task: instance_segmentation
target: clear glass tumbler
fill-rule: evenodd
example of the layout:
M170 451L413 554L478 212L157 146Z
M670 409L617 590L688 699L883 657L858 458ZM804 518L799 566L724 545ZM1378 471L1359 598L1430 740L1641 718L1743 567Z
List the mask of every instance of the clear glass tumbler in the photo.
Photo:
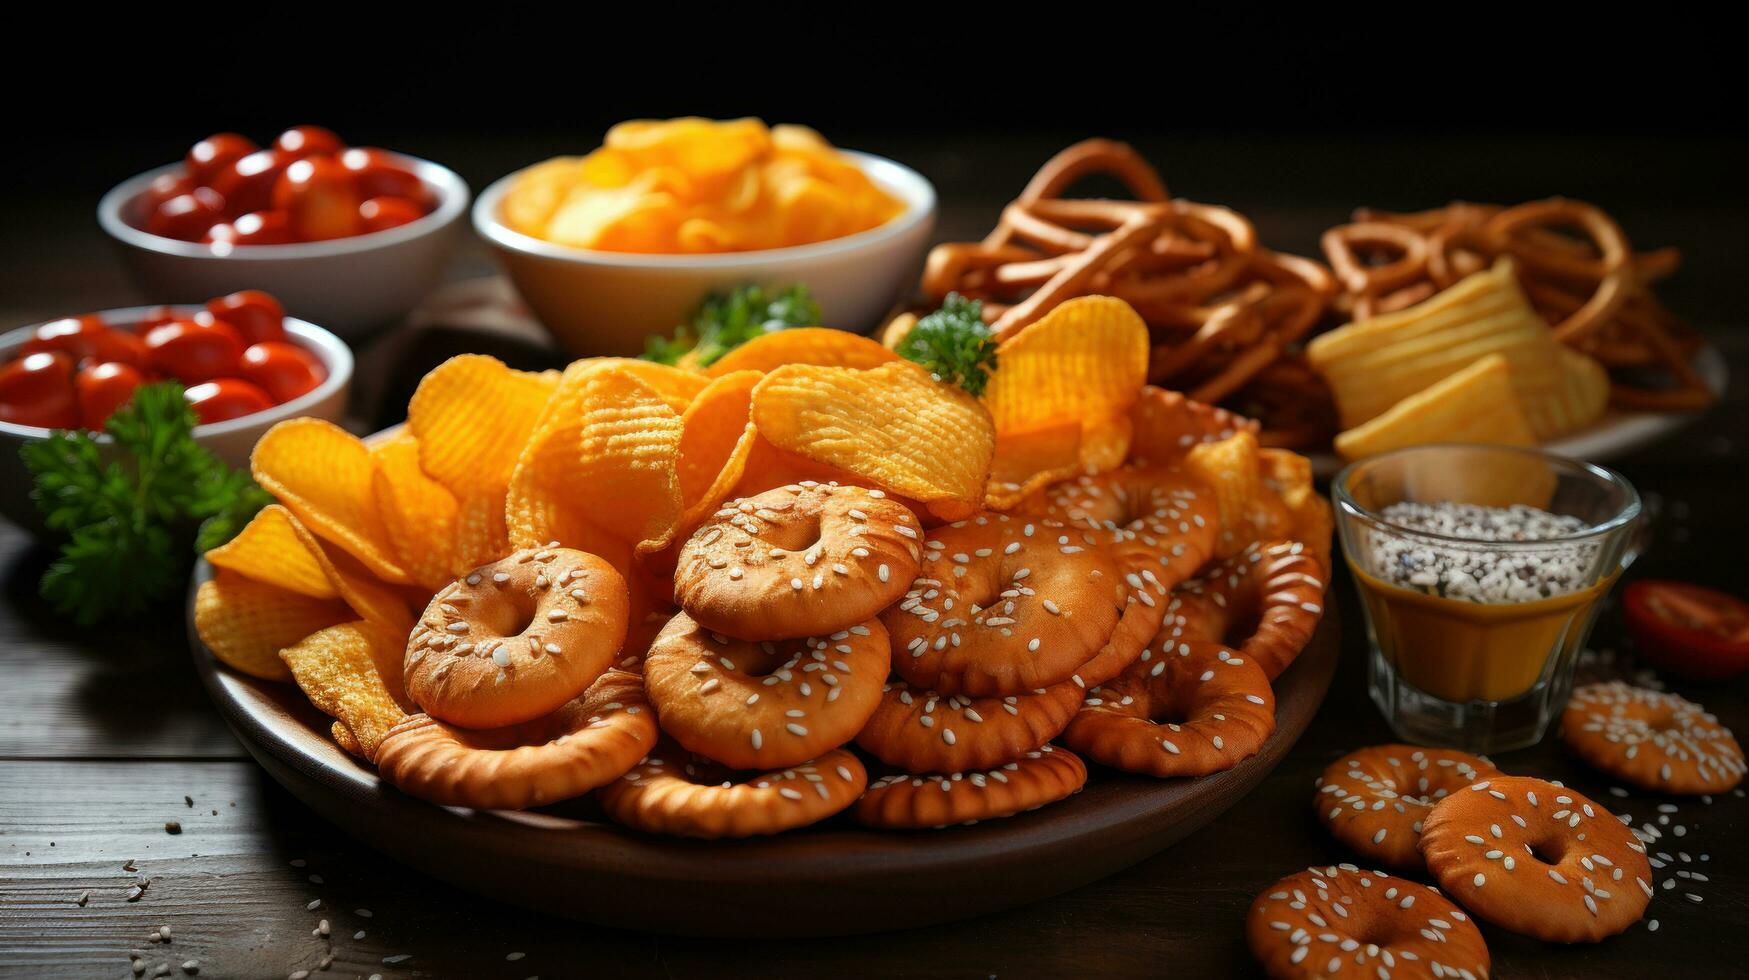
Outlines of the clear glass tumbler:
M1364 603L1370 647L1369 684L1372 698L1400 738L1411 742L1491 753L1537 743L1566 703L1575 665L1603 597L1632 559L1641 506L1637 491L1615 471L1533 449L1495 446L1444 444L1401 449L1353 463L1337 474L1332 487L1342 548ZM1520 520L1530 511L1462 510L1469 518L1447 525L1410 506L1384 513L1397 504L1434 506L1434 513L1451 514L1448 504L1508 509L1527 506L1554 515L1535 539L1497 540L1504 522L1489 530L1475 521Z

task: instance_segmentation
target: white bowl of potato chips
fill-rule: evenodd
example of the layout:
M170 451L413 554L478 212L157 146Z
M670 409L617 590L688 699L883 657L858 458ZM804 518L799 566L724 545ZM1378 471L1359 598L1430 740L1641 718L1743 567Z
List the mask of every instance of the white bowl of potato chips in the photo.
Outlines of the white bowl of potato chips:
M670 333L709 295L750 283L773 288L804 284L819 304L827 325L864 332L876 325L916 280L933 225L937 201L931 182L909 167L874 155L835 149L809 129L741 120L722 123L690 119L616 126L602 148L582 158L560 158L517 171L493 183L476 200L472 215L477 232L491 245L523 300L565 349L578 355L639 353L649 335Z

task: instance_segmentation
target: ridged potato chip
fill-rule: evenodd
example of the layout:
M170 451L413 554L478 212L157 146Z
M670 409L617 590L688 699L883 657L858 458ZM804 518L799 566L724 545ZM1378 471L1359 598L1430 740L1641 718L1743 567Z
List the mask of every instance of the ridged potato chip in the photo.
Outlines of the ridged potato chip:
M359 742L357 738L343 722L336 720L331 723L330 731L331 737L343 750L352 755L370 761L366 756L364 748Z
M371 449L374 465L372 488L379 519L400 562L414 583L434 591L465 570L455 561L455 525L458 507L454 494L420 469L417 439L410 434L404 433Z
M1241 431L1258 432L1260 427L1257 422L1218 407L1191 400L1181 393L1149 385L1145 387L1131 411L1133 432L1129 454L1131 461L1153 465L1166 465L1176 461L1197 444L1229 438Z
M676 413L683 413L700 393L710 384L711 378L696 371L636 358L600 358L595 362L611 364L635 377L658 396Z
M1407 446L1441 442L1461 442L1526 446L1535 445L1537 440L1514 395L1509 364L1504 356L1494 353L1443 380L1400 401L1388 411L1362 425L1339 433L1334 447L1345 459L1353 460Z
M1241 431L1226 439L1196 444L1183 458L1182 466L1215 488L1221 527L1216 543L1215 558L1226 558L1237 554L1256 541L1286 536L1292 526L1292 517L1283 501L1265 485L1261 452L1256 435L1248 431Z
M921 502L940 518L957 521L981 508L994 449L995 433L988 411L961 388L934 382L920 366L899 360L867 370L794 364L773 371L753 390L752 417L761 437L777 448L854 474L856 480Z
M770 371L789 364L805 364L866 369L899 359L897 355L872 339L845 331L822 327L803 327L781 330L761 335L726 353L706 370L709 375L716 377L743 370Z
M387 732L407 716L378 670L379 663L404 653L405 636L369 622L354 621L319 630L279 654L304 693L317 708L346 724L366 759L372 760Z
M703 521L726 498L740 480L758 432L750 419L752 391L764 376L760 371L731 372L714 379L682 415L682 431L678 457L678 478L685 510L681 521L683 533Z
M214 656L227 665L249 675L275 681L291 680L291 674L279 657L280 650L295 644L308 635L354 617L352 610L338 599L317 599L259 582L232 571L219 568L213 578L201 584L196 594L194 618L197 633Z
M280 504L266 506L228 543L205 553L210 564L286 590L317 599L340 599L352 608L358 616L387 625L410 629L412 616L402 596L373 578L360 562L343 553L329 554L321 541Z
M1046 485L1071 477L1081 470L1080 460L1082 425L1079 419L1065 419L1026 430L998 432L987 495L987 505L993 510L1007 510Z
M260 438L251 455L251 468L255 481L295 514L303 525L354 556L382 581L399 584L411 582L379 516L372 487L374 466L370 452L358 438L324 419L300 418L279 422Z
M455 560L463 567L474 567L495 560L511 551L505 522L505 494L521 453L559 382L557 376L517 371L486 355L459 355L434 368L422 380L408 406L408 431L418 440L421 469L457 497Z

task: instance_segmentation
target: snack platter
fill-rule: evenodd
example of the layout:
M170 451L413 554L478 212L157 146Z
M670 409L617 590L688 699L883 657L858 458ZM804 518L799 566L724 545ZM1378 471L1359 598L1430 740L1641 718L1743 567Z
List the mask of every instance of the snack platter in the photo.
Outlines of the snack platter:
M769 838L741 841L691 841L643 834L617 826L580 801L531 811L485 811L434 807L399 793L329 740L326 721L294 687L254 679L217 662L189 629L195 667L213 701L249 752L278 783L339 827L385 853L440 880L510 903L609 926L689 934L795 936L874 932L965 918L1035 901L1104 877L1160 851L1214 819L1245 796L1278 764L1315 716L1336 667L1340 623L1328 615L1303 654L1277 681L1277 729L1256 755L1229 771L1188 781L1113 774L1066 801L1016 820L999 820L918 836L868 830L837 821ZM203 562L190 594L212 575ZM744 901L750 885L759 886L759 902Z

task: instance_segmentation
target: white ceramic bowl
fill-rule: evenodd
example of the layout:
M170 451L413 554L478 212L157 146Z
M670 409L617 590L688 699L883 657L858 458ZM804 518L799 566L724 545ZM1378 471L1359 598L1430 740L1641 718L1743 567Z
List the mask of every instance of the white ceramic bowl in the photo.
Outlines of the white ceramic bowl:
M520 295L561 346L574 355L640 354L648 334L666 334L685 321L707 294L749 283L781 288L800 281L820 304L826 325L862 332L871 329L915 283L936 217L936 196L932 184L919 173L892 160L846 150L877 185L906 204L904 211L879 227L848 236L807 245L768 250L700 255L656 255L587 250L558 245L514 231L499 220L501 202L521 171L499 178L480 195L472 208L475 231L491 245Z
M275 295L291 314L323 324L344 338L363 337L407 314L441 281L469 200L469 189L459 176L441 165L411 157L394 155L422 179L437 199L435 210L417 221L380 232L320 242L235 247L218 253L211 246L153 235L141 229L141 196L156 176L181 170L178 162L130 178L106 193L98 205L98 221L106 233L114 240L131 275L148 300L167 303L186 302L246 289L260 289Z
M331 332L306 321L288 316L283 323L290 338L316 355L327 370L327 378L310 392L267 410L235 419L195 427L195 440L233 467L247 468L250 453L259 437L276 422L293 417L315 417L339 423L345 412L354 370L353 355L345 343ZM48 437L50 429L0 421L0 514L34 533L42 530L41 515L29 495L33 479L20 458L20 448L28 442ZM99 313L110 326L127 329L158 308L144 306L104 311ZM33 334L37 324L0 335L0 363L8 362ZM175 307L179 314L194 314L201 307L185 306ZM108 435L98 435L99 443L110 443Z

